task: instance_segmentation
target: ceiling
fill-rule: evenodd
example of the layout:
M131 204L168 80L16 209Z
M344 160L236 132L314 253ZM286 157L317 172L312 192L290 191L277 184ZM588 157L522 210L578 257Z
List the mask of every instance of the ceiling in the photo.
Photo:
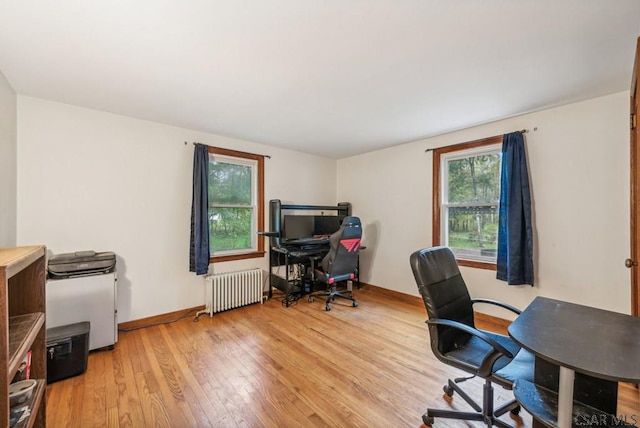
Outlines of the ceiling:
M342 158L558 105L629 90L636 40L640 33L640 1L636 0L127 0L94 1L2 0L0 4L0 69L17 93L334 158Z

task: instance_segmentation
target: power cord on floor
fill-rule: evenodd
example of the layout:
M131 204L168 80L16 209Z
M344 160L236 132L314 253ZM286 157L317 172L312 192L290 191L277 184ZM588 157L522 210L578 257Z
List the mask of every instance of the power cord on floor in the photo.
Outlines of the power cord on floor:
M295 306L300 298L300 295L296 293L297 294L290 294L288 295L278 289L274 289L272 296L272 299L280 299L282 307L283 306ZM288 301L288 305L287 304Z
M292 295L286 296L282 297L281 302L282 306L296 306L300 297L297 295Z

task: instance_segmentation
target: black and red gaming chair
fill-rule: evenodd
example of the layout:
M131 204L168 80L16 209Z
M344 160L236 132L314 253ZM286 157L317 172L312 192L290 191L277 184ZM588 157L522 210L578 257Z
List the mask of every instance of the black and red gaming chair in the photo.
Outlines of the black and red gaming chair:
M345 217L339 230L334 233L330 236L330 249L328 253L319 264L314 273L316 281L326 284L327 289L318 293L310 294L308 301L313 302L315 296L327 296L325 307L327 311L331 310L330 301L335 300L336 297L347 299L352 301L352 306L357 308L358 304L351 291L343 292L337 290L337 284L349 280L353 280L357 275L359 251L362 234L362 229L359 217L348 216Z

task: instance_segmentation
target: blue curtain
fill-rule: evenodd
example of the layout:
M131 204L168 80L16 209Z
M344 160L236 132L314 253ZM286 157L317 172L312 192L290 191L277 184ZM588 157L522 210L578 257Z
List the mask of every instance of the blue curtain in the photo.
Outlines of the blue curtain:
M193 166L193 176L191 222L190 241L189 270L199 275L207 274L210 257L208 209L208 191L209 161L208 146L200 144L195 144Z
M531 213L531 202L527 163L523 136L521 131L503 135L502 155L501 188L499 215L498 245L497 256L497 278L505 281L510 285L534 284L533 261L533 237Z

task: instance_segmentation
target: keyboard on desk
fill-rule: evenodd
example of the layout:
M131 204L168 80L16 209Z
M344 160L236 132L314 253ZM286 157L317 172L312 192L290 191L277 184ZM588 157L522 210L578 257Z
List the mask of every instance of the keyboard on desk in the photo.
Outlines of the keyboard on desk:
M286 245L293 245L298 246L301 248L306 247L310 247L329 244L329 236L316 236L312 237L299 238L286 241Z

